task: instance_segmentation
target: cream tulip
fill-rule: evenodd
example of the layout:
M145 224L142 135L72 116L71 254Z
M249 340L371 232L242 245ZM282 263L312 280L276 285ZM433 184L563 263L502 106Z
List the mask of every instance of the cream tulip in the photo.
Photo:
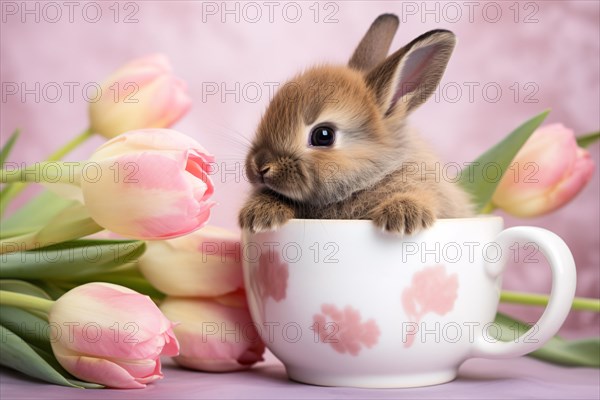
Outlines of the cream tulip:
M166 128L171 126L185 114L191 107L191 100L187 92L186 84L174 76L168 59L164 54L154 54L130 62L118 69L102 83L97 97L91 100L89 107L90 123L90 130L94 133L98 133L108 138L112 138L130 130L150 128Z
M84 202L91 216L100 226L125 237L140 239L165 239L184 235L202 227L208 220L213 202L209 201L214 189L210 176L210 163L215 159L195 140L174 130L162 129L149 129L129 132L112 139L96 150L88 162L81 168L80 181Z

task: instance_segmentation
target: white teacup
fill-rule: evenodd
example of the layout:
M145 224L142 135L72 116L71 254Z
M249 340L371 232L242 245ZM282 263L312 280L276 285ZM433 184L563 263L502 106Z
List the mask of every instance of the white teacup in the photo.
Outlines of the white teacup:
M433 227L415 235L402 237L379 231L369 220L292 220L276 231L253 234L245 232L243 240L244 278L252 317L265 344L284 363L290 379L316 385L384 388L435 385L453 380L461 363L472 357L499 358L516 357L536 350L557 332L567 316L574 296L576 276L573 258L565 243L552 232L536 227L515 227L504 230L501 217L485 216L473 218L438 220ZM515 243L524 244L534 243L546 257L551 267L553 279L550 300L540 320L522 338L507 342L497 341L499 327L493 323L499 301L502 273L508 260L512 258Z

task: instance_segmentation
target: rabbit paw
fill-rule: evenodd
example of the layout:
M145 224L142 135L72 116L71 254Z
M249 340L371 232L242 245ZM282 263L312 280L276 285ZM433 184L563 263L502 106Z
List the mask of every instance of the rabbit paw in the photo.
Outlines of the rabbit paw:
M241 209L239 216L239 224L242 229L248 230L253 233L265 231L273 230L282 225L290 219L294 218L294 210L286 204L265 196L252 199Z
M371 213L371 218L375 225L389 232L409 235L431 226L435 220L435 214L432 208L427 204L421 201L415 196L401 194L390 199L373 209Z

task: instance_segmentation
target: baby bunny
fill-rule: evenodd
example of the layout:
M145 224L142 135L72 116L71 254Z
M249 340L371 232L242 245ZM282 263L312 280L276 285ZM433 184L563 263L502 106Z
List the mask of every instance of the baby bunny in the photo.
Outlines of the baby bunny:
M439 174L442 164L419 137L407 127L406 117L434 92L442 76L455 44L454 33L444 30L433 30L422 35L386 58L391 43L398 26L398 17L385 13L376 19L357 47L347 66L318 66L298 75L279 90L268 107L259 125L246 161L246 174L253 187L253 192L239 214L240 227L254 232L274 229L292 218L323 219L372 219L375 225L387 231L402 234L410 234L432 225L436 218L463 217L473 214L469 198L457 185L443 179Z

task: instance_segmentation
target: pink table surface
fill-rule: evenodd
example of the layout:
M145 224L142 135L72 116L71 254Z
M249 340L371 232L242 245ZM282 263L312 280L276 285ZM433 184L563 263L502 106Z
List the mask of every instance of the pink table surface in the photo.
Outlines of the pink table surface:
M494 360L472 359L463 364L455 381L443 385L410 389L365 389L320 387L296 383L288 380L283 365L268 353L265 362L248 371L223 374L204 373L177 368L172 362L166 361L163 369L164 379L141 390L80 390L41 383L6 369L0 370L0 399L170 399L336 399L340 398L359 399L487 399L600 399L600 370L587 368L567 368L546 363L527 357L505 360Z

